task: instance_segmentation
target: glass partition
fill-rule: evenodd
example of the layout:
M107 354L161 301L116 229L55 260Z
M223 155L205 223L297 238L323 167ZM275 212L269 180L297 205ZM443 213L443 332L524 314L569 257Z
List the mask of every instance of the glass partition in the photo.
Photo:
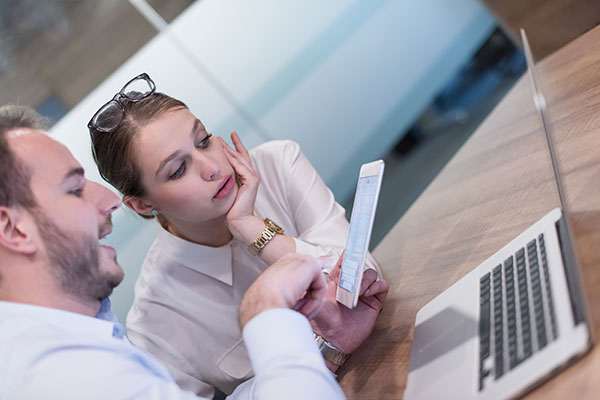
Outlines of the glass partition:
M158 33L128 0L0 0L0 103L27 104L55 121L60 119L146 43ZM191 4L194 0L152 0L148 2L166 22L170 22Z

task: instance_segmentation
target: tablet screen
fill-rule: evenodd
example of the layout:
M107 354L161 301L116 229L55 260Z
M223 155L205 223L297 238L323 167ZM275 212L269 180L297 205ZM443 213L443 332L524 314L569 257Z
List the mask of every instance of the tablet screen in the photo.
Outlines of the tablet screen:
M344 255L340 279L339 286L351 292L355 292L355 288L360 280L357 276L357 271L362 271L363 253L366 253L368 244L367 242L370 235L370 219L373 211L374 203L376 200L378 176L367 176L359 179L356 191L355 201L352 212L349 232L346 250Z

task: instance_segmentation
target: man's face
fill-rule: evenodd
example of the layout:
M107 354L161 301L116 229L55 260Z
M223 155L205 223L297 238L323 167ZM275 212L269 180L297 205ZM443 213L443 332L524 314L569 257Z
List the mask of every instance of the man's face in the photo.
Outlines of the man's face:
M50 265L56 282L65 293L85 301L94 301L108 296L123 278L123 271L117 263L115 250L107 246L101 246L98 240L110 233L112 226L110 218L112 212L121 205L118 197L100 185L85 179L82 168L66 147L42 133L26 129L12 131L9 135L9 141L12 149L30 170L31 174L30 186L37 202L37 207L29 212L34 216L38 227L39 241Z

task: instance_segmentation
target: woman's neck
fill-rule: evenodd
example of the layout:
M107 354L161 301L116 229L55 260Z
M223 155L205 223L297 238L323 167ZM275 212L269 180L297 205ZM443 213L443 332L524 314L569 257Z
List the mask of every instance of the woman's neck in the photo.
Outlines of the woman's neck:
M199 224L198 223L192 224L181 223L176 226L170 222L167 226L166 229L171 233L178 237L191 242L212 247L220 247L230 242L233 238L233 237L226 223L225 216Z

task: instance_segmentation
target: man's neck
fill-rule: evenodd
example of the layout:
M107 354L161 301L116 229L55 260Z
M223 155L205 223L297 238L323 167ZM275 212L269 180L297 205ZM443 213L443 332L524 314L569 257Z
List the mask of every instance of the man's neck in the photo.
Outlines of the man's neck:
M65 297L57 301L53 304L48 306L50 307L94 317L95 317L100 309L100 300L85 302L80 299L72 299L69 297Z
M34 305L62 310L81 314L94 317L100 309L100 300L92 300L77 298L63 290L53 278L46 273L46 268L8 268L3 271L4 275L0 287L0 300Z

